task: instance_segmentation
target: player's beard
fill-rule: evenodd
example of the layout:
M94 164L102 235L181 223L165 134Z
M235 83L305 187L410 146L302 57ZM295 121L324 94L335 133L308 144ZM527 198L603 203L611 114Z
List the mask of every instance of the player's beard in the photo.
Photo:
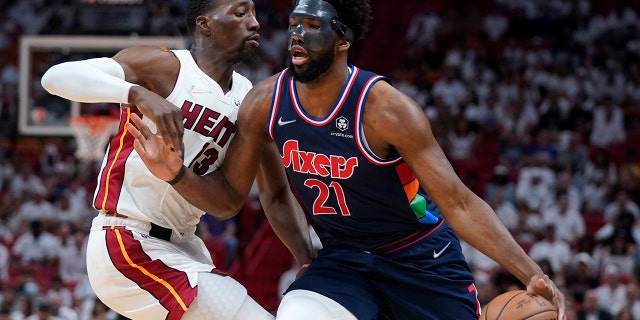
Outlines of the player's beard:
M247 44L244 40L239 46L237 49L237 55L236 57L238 62L243 63L250 65L254 65L257 64L258 60L257 53L256 54L257 48L253 47L247 48Z
M254 50L246 51L248 50L241 50L239 51L238 52L238 61L249 65L253 65L257 64L258 61L256 51Z
M292 70L296 81L303 83L311 82L317 78L330 68L334 61L335 57L335 53L333 48L329 48L326 52L322 53L315 59L310 58L308 64L304 68L300 68L296 66L292 63L291 59L288 60L288 64L289 70Z

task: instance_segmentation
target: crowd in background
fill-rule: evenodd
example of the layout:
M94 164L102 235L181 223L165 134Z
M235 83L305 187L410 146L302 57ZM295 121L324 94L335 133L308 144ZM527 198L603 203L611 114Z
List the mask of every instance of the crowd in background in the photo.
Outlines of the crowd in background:
M436 137L463 181L479 196L485 199L527 252L565 290L572 319L585 319L585 314L606 313L614 319L640 319L640 88L640 7L631 1L610 1L607 5L590 0L489 0L483 1L423 1L424 9L408 16L402 55L397 61L385 61L393 84L422 105ZM95 213L91 203L98 163L81 162L73 157L75 142L71 138L43 144L41 154L25 154L17 128L18 45L22 34L83 34L75 0L27 0L0 3L0 220L0 319L46 319L43 314L55 315L60 319L113 319L117 317L96 299L86 280L84 249L88 226ZM286 58L286 8L278 1L255 1L262 26L259 64L240 66L239 71L255 82L280 70ZM185 35L183 18L184 1L149 1L139 15L138 35ZM481 302L485 303L499 293L519 286L518 282L490 259L463 242L463 250L475 274ZM223 222L205 219L199 231L203 237L223 246L225 261L221 265L229 268L243 245L245 227L241 218ZM373 34L366 41L381 43L380 50L385 50L384 41ZM355 49L355 62L372 53ZM376 71L375 66L358 65Z

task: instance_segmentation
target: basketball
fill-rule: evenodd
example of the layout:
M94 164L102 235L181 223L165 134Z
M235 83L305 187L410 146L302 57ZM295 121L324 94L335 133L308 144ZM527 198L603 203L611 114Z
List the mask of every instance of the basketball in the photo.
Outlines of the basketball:
M540 296L531 294L523 290L514 290L499 295L493 299L485 306L479 319L480 320L557 320L558 317L556 308L551 302Z

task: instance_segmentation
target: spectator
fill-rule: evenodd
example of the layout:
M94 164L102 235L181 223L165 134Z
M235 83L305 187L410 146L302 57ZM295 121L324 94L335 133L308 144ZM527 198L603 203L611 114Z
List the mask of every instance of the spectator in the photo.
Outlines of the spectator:
M440 16L432 10L427 10L423 13L419 13L414 15L411 20L408 29L407 27L406 39L408 43L413 43L417 45L426 46L434 40L442 23Z
M52 303L52 305L59 305L67 307L73 307L73 295L71 291L65 286L61 277L56 275L51 278L51 287L47 291L45 295ZM52 301L56 300L54 304Z
M510 232L515 233L517 230L519 222L518 212L516 206L505 197L506 189L499 189L495 191L495 195L492 201L487 203L493 208L497 215Z
M90 285L88 276L86 276L78 282L75 286L73 290L75 300L75 304L79 310L80 318L83 320L87 319L91 319L91 314L95 304L100 301L97 297L95 293L92 289Z
M516 185L516 199L525 203L530 210L537 211L547 208L553 204L554 200L554 195L556 183L556 177L555 172L548 166L552 163L550 158L543 154L538 154L529 158L529 162L521 168Z
M588 147L585 143L582 134L578 132L573 131L565 133L561 136L563 140L559 144L559 151L556 163L557 163L558 168L561 168L571 176L571 183L577 187L581 188L585 185L583 174L585 166L589 160L589 154Z
M544 230L543 230L541 239L533 243L529 251L529 254L532 259L539 262L545 260L549 261L552 271L556 274L562 274L564 270L569 263L572 255L571 249L569 243L559 238L554 224L547 224Z
M615 319L618 320L634 320L632 312L629 306L625 305L615 316Z
M471 129L468 121L458 115L454 121L455 125L454 129L447 134L447 144L444 149L447 150L447 154L453 163L468 162L473 161L475 148L478 140L476 134Z
M621 281L620 270L618 266L610 264L610 265L605 266L602 277L602 284L595 288L595 294L597 298L598 307L613 315L617 314L624 306L626 302L626 287Z
M38 186L38 187L25 192L25 197L17 213L13 217L11 224L15 231L20 232L25 230L30 222L36 220L40 221L45 228L49 226L52 222L57 220L56 211L54 205L46 199L47 193L46 189L42 186Z
M516 201L516 207L518 210L518 216L519 218L518 225L514 234L518 242L523 246L529 248L537 239L539 234L545 226L542 214L539 212L530 210L528 206L522 201Z
M602 265L614 264L619 267L621 273L628 275L632 274L633 265L634 261L633 257L636 251L636 244L632 235L632 228L635 220L631 214L622 213L614 223L605 225L596 235L598 238L604 235L603 229L607 228L611 226L612 228L610 233L607 237L603 239L602 244L595 250L594 255L600 260Z
M18 296L15 304L11 311L10 318L12 320L24 320L34 312L34 305L33 298L29 296L25 295Z
M553 133L557 133L563 130L565 130L568 124L568 117L570 109L570 105L565 96L553 91L551 91L544 99L539 108L541 112L538 121L539 128L543 128Z
M617 219L621 212L627 212L633 215L635 220L640 219L640 207L629 196L628 191L621 189L616 192L614 201L607 204L604 208L604 218L606 222L612 222Z
M497 192L501 191L504 199L505 200L515 205L516 200L515 191L515 184L510 180L509 175L509 168L503 165L498 165L493 168L493 174L490 181L488 183L485 188L484 198L490 204L495 202L495 196Z
M537 109L520 94L517 98L512 98L509 102L505 102L502 108L500 108L500 113L498 118L500 119L501 135L504 137L511 135L524 143L530 143L532 132L539 120L539 115Z
M570 206L569 201L569 195L565 189L562 189L556 192L556 200L554 205L542 211L544 219L546 223L555 225L555 230L562 230L562 232L558 232L557 235L560 239L570 244L576 244L579 239L585 235L586 231L585 222L580 212L574 207Z
M621 162L619 169L619 184L620 188L627 190L628 193L631 199L635 199L640 200L640 158L636 149L630 148L624 152L622 163Z
M607 198L611 191L611 187L604 173L598 172L592 178L585 186L583 190L584 200L584 205L585 211L592 212L597 212L602 214L607 203Z
M508 29L509 25L509 19L503 15L500 11L495 8L485 15L482 21L483 30L487 35L490 41L495 42L501 40L504 35Z
M50 143L43 147L43 151L40 155L38 159L39 163L39 167L41 175L46 176L50 176L54 174L59 168L62 163L62 157L59 151L57 145Z
M222 270L227 270L227 249L223 239L218 236L214 236L209 229L207 223L200 223L197 226L196 234L201 238L208 250L216 267Z
M499 139L499 152L500 162L506 165L507 167L516 171L519 171L522 165L523 159L525 159L526 146L524 140L512 131L503 132Z
M610 158L610 153L605 149L597 148L592 151L590 159L585 165L583 175L587 184L593 181L596 183L603 179L609 189L618 184L618 170L616 165Z
M11 244L14 239L16 230L15 227L12 227L11 222L13 218L18 210L21 202L9 192L0 192L0 242L6 244Z
M557 175L557 191L563 190L565 192L568 199L568 205L571 209L576 211L581 212L583 208L583 199L582 190L573 183L573 173L568 169L560 171Z
M50 302L44 299L39 299L42 301L37 301L34 313L25 318L24 320L74 320L72 319L63 319L53 315L53 311Z
M43 223L39 220L34 220L30 222L30 227L28 231L18 237L15 242L12 248L12 256L23 264L27 264L33 262L44 264L48 264L57 259L57 255L60 249L60 241L55 236L43 229Z
M107 307L102 301L97 298L95 298L91 304L91 307L88 313L82 316L79 320L113 320L120 319L117 313Z
M637 281L633 281L627 285L627 299L626 308L631 312L629 313L633 316L632 320L640 320L640 289L639 285Z
M56 318L63 320L79 320L78 312L69 305L67 305L63 302L64 298L62 296L54 294L47 295L48 302L51 308L51 315Z
M443 67L442 77L432 86L432 95L436 98L441 99L445 106L450 109L452 114L457 114L462 103L467 97L468 91L463 83L459 80L457 67L452 66Z
M221 221L210 215L205 214L202 218L208 227L208 230L210 234L222 240L225 246L225 250L226 264L223 268L228 269L235 260L238 254L239 246L239 241L237 235L237 217L235 216L225 220Z
M1 305L0 306L0 320L13 320L10 318L11 312L9 306L3 304Z
M0 283L5 283L9 280L10 258L11 255L9 249L4 244L0 243Z
M590 144L595 147L604 148L622 143L626 140L626 134L624 124L624 114L622 109L612 101L611 96L606 96L602 101L602 102L594 111L593 128L590 135Z
M587 252L580 252L574 256L571 263L567 267L564 272L564 278L566 282L566 286L569 293L568 295L576 302L583 305L588 302L585 302L587 292L599 285L599 275L593 258Z
M60 277L64 284L75 284L87 275L86 257L87 235L84 229L72 228L65 245L60 248L58 254Z
M63 193L58 196L54 205L56 213L55 215L57 220L62 223L76 223L81 220L81 216L82 214L77 206L72 206L67 193Z
M37 175L34 171L33 166L28 162L23 162L19 164L18 170L18 174L14 175L9 186L9 189L14 196L19 199L23 198L26 192L36 190L41 191L44 185L42 178Z
M589 320L593 319L600 320L612 320L614 319L612 314L604 308L602 308L595 290L588 290L584 295L584 301L583 299L582 309L577 312L577 320Z
M557 143L554 139L554 130L543 126L538 126L533 133L533 140L526 151L526 155L538 161L542 160L547 166L551 167L555 166L557 157L559 152Z

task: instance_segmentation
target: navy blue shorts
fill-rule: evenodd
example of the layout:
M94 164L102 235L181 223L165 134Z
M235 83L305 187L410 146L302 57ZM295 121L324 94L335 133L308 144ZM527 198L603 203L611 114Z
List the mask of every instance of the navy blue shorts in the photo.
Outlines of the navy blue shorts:
M480 310L473 278L463 254L457 237L447 224L443 224L429 236L415 245L387 254L329 248L321 250L316 258L304 275L290 286L289 290L302 289L316 292L335 300L350 311L360 320L389 319L407 320L420 319L450 319L454 320L477 319Z

